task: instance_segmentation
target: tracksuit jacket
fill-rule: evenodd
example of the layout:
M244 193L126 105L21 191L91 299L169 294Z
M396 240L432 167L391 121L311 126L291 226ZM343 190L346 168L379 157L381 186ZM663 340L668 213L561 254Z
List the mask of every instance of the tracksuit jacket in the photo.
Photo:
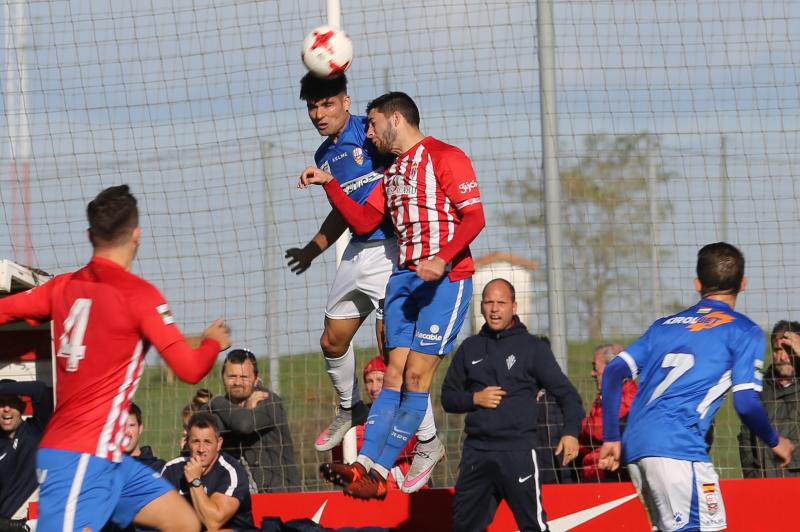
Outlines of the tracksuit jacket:
M547 344L529 332L515 315L512 326L496 333L484 325L479 334L467 338L458 349L451 363L442 387L442 403L445 411L452 413L467 413L465 424L466 439L464 444L477 449L498 451L531 449L535 447L538 416L537 393L542 387L557 401L563 413L564 421L563 434L578 437L584 412L580 395L561 370ZM501 387L507 394L496 409L475 407L472 394L492 385Z

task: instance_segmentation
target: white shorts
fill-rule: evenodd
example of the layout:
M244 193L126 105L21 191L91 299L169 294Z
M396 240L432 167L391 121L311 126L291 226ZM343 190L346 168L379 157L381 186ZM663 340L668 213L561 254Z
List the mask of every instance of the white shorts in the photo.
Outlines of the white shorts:
M692 530L711 531L718 531L726 528L726 514L719 486L718 476L711 462L694 462L663 457L645 457L627 466L631 479L647 510L653 526L662 531Z
M362 242L350 242L343 255L327 300L325 314L328 319L349 319L365 317L377 308L376 318L383 319L382 302L385 296L386 286L398 256L397 239L390 239Z

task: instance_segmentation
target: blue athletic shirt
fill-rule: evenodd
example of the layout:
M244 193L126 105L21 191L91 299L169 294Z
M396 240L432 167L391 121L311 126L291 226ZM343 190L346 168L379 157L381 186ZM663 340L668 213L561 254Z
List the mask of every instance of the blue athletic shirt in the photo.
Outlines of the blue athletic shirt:
M381 155L366 135L367 127L367 117L351 115L345 128L335 144L328 138L321 144L315 154L315 160L317 167L334 176L346 194L358 203L363 205L373 188L381 183L383 172L394 157ZM393 226L390 219L386 217L380 226L370 233L363 235L351 234L351 240L360 242L395 238Z
M764 334L758 325L723 302L706 299L680 313L655 321L645 334L619 355L627 364L633 376L639 375L639 387L631 407L622 440L622 451L625 462L630 463L645 456L658 456L691 461L710 461L705 440L706 435L727 391L732 387L734 392L745 390L761 391L763 362L766 344Z

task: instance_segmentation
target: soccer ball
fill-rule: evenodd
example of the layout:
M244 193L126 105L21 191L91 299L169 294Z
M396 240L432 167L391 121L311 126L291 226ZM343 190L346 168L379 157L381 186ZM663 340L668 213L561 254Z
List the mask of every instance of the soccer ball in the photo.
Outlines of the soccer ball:
M352 42L348 34L330 26L320 26L311 31L304 39L301 56L305 65L312 74L320 78L329 79L341 76L349 67L353 58L353 51Z

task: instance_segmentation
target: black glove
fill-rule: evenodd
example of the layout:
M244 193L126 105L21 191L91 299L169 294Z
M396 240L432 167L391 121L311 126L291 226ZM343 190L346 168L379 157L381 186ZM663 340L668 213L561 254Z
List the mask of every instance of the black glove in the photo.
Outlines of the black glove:
M13 519L0 518L0 532L30 532L30 529L27 524L25 519L11 520Z
M291 248L286 251L285 258L289 259L288 264L291 271L299 275L306 271L310 267L311 263L322 251L319 245L312 241L303 248Z

